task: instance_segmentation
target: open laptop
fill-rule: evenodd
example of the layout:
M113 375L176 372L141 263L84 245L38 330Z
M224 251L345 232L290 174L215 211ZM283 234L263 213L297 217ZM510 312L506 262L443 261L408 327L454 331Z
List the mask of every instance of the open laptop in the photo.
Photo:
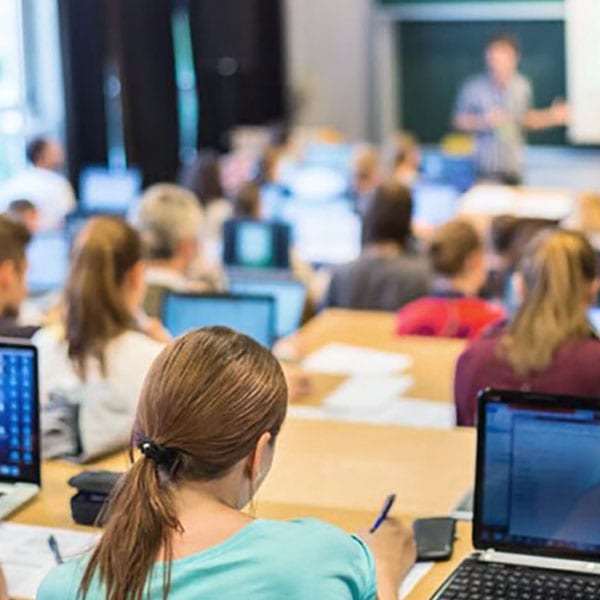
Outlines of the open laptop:
M287 224L275 222L266 222L242 219L226 221L223 230L223 262L228 267L274 269L289 269L290 265L289 253L291 238L290 228Z
M305 307L307 294L305 286L299 281L291 279L249 276L234 274L229 275L229 290L236 294L241 294L265 296L271 296L275 299L276 309L276 337L282 338L296 331L300 326Z
M26 252L28 265L27 276L28 289L33 294L42 294L62 289L67 278L69 266L69 242L68 235L64 232L40 232L35 234L28 245Z
M164 297L162 307L163 322L170 333L175 336L181 335L195 329L210 326L226 326L247 335L266 347L271 347L275 341L275 299L270 296L258 296L235 294L197 294L179 293L168 291Z
M41 480L39 432L39 404L37 351L34 346L7 339L0 338L0 519L5 517L36 496L40 490Z
M131 168L123 169L111 169L101 166L86 166L82 171L80 176L79 197L79 209L85 213L103 213L125 215L140 193L142 186L142 176L140 170Z
M554 395L486 390L479 397L478 444L473 529L473 543L478 552L465 560L431 600L462 599L587 600L600 598L600 399L584 399Z

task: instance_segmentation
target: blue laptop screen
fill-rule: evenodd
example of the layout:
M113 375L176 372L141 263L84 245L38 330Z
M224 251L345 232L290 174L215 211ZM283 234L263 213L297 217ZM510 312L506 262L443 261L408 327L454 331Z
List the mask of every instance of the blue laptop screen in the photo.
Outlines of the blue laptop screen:
M172 335L177 336L198 328L210 326L224 326L229 327L252 338L266 347L270 347L274 343L275 320L275 303L272 297L211 296L167 294L165 298L163 309L163 317L165 325Z
M39 233L34 236L28 246L27 251L28 270L27 279L29 289L34 292L46 292L61 289L64 285L68 274L69 262L69 243L68 236L60 231L55 233Z
M480 543L486 547L499 548L508 546L525 550L559 553L600 555L600 410L584 409L557 409L535 406L490 403L485 406L483 456L478 484L481 493L477 526Z
M0 481L13 481L39 483L39 448L38 425L37 367L34 349L0 346Z
M80 198L81 208L86 211L92 211L113 213L126 213L130 206L140 193L142 182L141 173L135 169L111 170L101 167L86 167L82 172L80 179Z
M275 299L276 309L276 334L278 338L291 334L299 328L304 310L306 298L306 289L300 282L286 280L256 281L250 280L246 281L231 279L230 284L230 290L236 294L242 294L266 296L271 296Z

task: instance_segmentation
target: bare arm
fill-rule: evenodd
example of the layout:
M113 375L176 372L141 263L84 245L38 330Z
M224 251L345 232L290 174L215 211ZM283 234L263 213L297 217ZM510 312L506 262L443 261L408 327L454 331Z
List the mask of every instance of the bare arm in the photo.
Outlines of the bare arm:
M0 600L9 600L8 591L7 587L6 580L1 567L0 568Z
M400 586L405 577L416 561L416 546L412 530L401 522L389 517L373 535L367 532L361 534L362 539L367 543L374 555L377 580L377 600L397 600Z
M570 118L570 111L568 105L561 101L555 101L551 106L545 109L533 109L529 110L526 116L524 124L526 128L531 131L537 131L567 125Z

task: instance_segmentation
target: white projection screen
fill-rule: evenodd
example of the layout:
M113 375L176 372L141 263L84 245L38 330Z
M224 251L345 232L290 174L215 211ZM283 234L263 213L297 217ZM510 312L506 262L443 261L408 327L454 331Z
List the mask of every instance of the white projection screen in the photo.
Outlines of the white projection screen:
M568 97L572 112L569 135L572 142L578 144L600 144L600 0L565 0L566 20L567 60L567 77Z

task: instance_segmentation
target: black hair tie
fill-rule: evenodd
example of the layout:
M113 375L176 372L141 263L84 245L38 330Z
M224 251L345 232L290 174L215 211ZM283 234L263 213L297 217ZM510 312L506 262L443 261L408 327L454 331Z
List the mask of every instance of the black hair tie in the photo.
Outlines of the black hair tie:
M156 443L151 440L144 440L139 444L138 448L145 457L153 461L157 467L161 467L172 473L179 467L180 457L179 452L175 449L166 447Z

